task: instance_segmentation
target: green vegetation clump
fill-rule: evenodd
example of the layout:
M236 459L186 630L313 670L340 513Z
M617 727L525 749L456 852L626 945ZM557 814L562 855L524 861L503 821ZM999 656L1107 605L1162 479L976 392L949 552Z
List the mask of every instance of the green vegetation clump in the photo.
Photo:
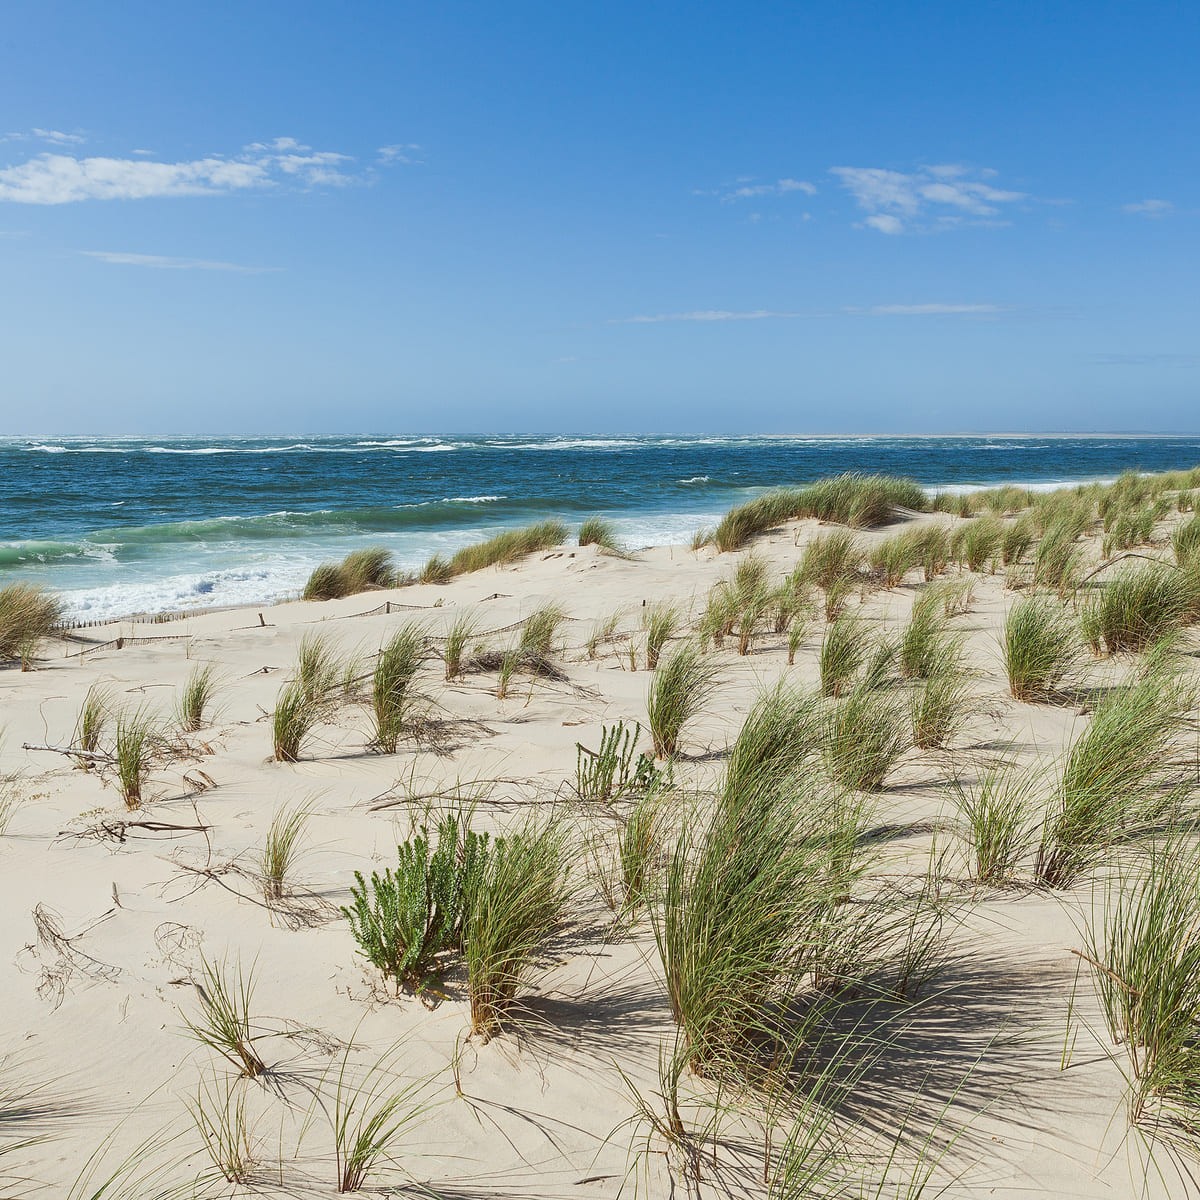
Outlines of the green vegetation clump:
M611 522L598 516L593 516L585 519L581 524L578 534L578 546L583 547L594 545L613 553L619 553L614 527Z
M401 734L410 717L413 704L412 682L428 654L424 629L414 623L410 623L397 630L379 652L372 678L371 706L373 721L372 745L381 752L389 754L395 753Z
M500 1031L529 973L564 920L570 897L567 880L567 832L561 824L531 818L522 827L497 842L491 849L471 891L463 942L472 1030L485 1041Z
M441 973L464 948L470 912L491 855L500 851L503 843L465 828L453 814L438 822L436 844L432 846L426 831L399 846L397 868L372 873L369 882L356 871L350 906L341 908L362 954L396 987L420 988L434 975Z
M1035 870L1039 882L1046 886L1065 889L1103 860L1107 847L1171 825L1179 817L1184 785L1173 786L1169 775L1172 752L1179 748L1185 717L1195 701L1195 691L1169 670L1153 670L1103 703L1069 752L1042 836Z
M1129 1112L1132 1123L1194 1131L1200 1121L1200 1088L1197 1083L1196 1064L1200 1049L1195 1016L1200 1012L1200 852L1184 838L1168 838L1135 867L1124 866L1105 886L1105 900L1087 931L1085 961L1090 964L1110 1035L1128 1057Z
M529 526L501 531L484 541L461 548L447 560L438 555L432 556L419 576L421 583L444 583L457 576L481 570L491 566L511 564L531 554L561 545L567 540L568 534L565 524L557 519L549 519Z
M1075 624L1069 612L1050 601L1039 597L1026 597L1013 606L1006 616L1003 638L1003 654L1011 694L1015 699L1042 704L1059 698L1077 669L1080 650Z
M352 551L341 563L323 563L312 571L301 596L306 600L323 600L336 599L373 589L388 588L396 585L396 576L390 552L379 546Z
M43 642L54 634L62 621L62 606L57 597L37 586L17 582L0 589L0 661L19 658L23 669L28 669Z
M1101 588L1085 607L1081 620L1083 634L1095 652L1113 654L1125 651L1138 652L1170 635L1200 615L1200 574L1164 563L1145 563L1123 569Z
M798 488L776 489L727 512L712 534L717 549L724 552L740 549L756 536L788 520L810 518L864 528L876 527L894 520L899 509L923 511L929 507L923 488L911 480L887 476L847 473Z
M647 700L648 722L657 758L673 757L678 751L679 740L684 727L702 711L716 686L717 666L704 659L695 643L685 642L663 657L651 680Z

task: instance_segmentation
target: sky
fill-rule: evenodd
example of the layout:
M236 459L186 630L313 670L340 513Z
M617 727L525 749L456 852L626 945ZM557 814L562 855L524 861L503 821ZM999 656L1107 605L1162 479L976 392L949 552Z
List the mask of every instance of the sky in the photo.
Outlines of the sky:
M0 19L0 432L13 435L259 433L1200 431L1200 71L1200 6L1180 3L856 3L454 2L78 3L7 0Z

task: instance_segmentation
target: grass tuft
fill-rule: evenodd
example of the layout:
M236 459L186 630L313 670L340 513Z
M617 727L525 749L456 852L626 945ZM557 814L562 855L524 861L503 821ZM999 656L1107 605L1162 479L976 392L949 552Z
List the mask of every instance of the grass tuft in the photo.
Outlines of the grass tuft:
M265 1073L266 1065L254 1047L256 1037L252 1030L250 1014L253 997L253 969L244 973L239 962L234 972L225 961L211 963L201 957L201 978L192 980L201 1005L196 1019L185 1017L185 1022L191 1035L230 1062L244 1077L255 1078Z
M23 670L29 669L43 641L54 635L62 619L62 605L57 597L37 586L21 583L15 583L0 589L0 661L19 658Z
M158 721L145 705L126 707L117 712L115 723L114 757L119 790L127 808L131 810L141 807L144 797L144 791L156 754L162 749L162 738Z
M382 753L394 754L411 713L413 703L412 682L428 654L424 629L414 623L409 623L396 630L379 652L372 678L372 732L371 745Z
M212 722L212 704L218 685L217 669L213 663L195 666L177 702L176 717L180 729L185 732L196 732Z
M1035 868L1038 881L1048 887L1067 888L1102 861L1109 847L1180 819L1180 789L1170 786L1169 771L1173 752L1179 748L1185 719L1195 700L1195 691L1176 674L1164 671L1148 674L1099 705L1088 727L1070 749L1043 830Z
M1015 699L1033 703L1051 702L1060 697L1076 672L1079 659L1078 632L1069 613L1052 602L1038 597L1025 597L1010 608L1005 620L1003 639L1003 656L1011 694Z
M564 921L568 903L566 829L556 822L533 819L495 844L471 896L464 942L472 1032L486 1041L501 1031L534 964Z
M594 545L611 553L619 553L614 527L610 521L597 516L585 518L581 525L578 534L578 546L583 547Z
M561 545L568 539L567 527L560 520L550 519L526 527L504 530L482 542L463 547L446 560L436 555L428 561L420 576L422 583L444 583L456 576L481 570L489 567L514 563L534 553Z
M685 726L702 711L716 686L717 667L704 659L695 643L687 642L680 645L662 659L650 682L647 703L648 721L656 758L672 757L678 752L679 740Z

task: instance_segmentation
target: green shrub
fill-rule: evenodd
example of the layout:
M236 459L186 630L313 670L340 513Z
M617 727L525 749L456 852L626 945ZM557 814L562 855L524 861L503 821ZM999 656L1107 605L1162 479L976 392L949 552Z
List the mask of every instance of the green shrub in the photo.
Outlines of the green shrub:
M396 986L417 989L449 966L452 956L463 951L473 904L492 857L502 851L503 841L490 842L488 836L464 828L456 816L448 816L438 823L436 847L431 847L426 830L398 847L398 867L372 873L369 883L356 871L351 905L342 909L362 954Z
M654 782L657 772L652 759L635 748L642 729L636 722L631 730L619 720L613 727L602 726L599 751L592 751L577 742L577 762L574 788L579 799L586 803L610 804L629 794L648 790Z

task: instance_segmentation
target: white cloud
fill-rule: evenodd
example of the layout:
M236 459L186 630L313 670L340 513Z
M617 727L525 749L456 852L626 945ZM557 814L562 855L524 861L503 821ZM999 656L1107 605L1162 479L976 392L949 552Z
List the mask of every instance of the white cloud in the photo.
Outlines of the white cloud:
M418 144L393 144L379 147L377 151L378 161L381 165L420 165L420 159L414 156L422 149Z
M81 144L86 140L83 136L55 130L33 128L32 135L36 138L59 145Z
M53 205L90 200L118 200L224 194L271 187L286 183L310 187L338 187L363 182L365 177L351 170L352 156L332 151L316 151L294 138L281 136L270 142L253 142L235 156L215 155L179 162L153 161L145 151L133 151L138 157L81 157L68 153L47 152L12 166L0 167L0 201L41 205Z
M995 224L1004 206L1026 199L1025 193L997 188L984 180L996 177L991 169L974 169L958 164L941 164L920 168L910 174L876 167L833 167L830 172L853 197L864 216L862 225L888 235L963 223Z
M995 314L1005 311L1002 307L992 304L983 303L967 304L945 303L920 303L916 304L899 304L877 305L866 308L849 308L844 311L849 313L874 316L927 316L950 315L980 315Z
M771 183L754 184L745 182L740 186L723 194L722 199L727 202L743 199L766 196L780 196L798 192L810 196L817 194L817 188L811 182L789 178L784 178Z
M672 322L710 322L743 321L801 317L802 313L765 310L740 311L718 310L695 310L689 312L649 315L642 315L614 319L608 323L625 323L652 324Z
M1169 201L1151 198L1139 202L1122 205L1122 211L1129 214L1138 215L1152 219L1160 218L1173 211L1174 205Z
M213 271L246 274L257 274L275 272L281 268L249 266L227 262L114 251L79 251L83 255L110 264L148 267L153 269Z

